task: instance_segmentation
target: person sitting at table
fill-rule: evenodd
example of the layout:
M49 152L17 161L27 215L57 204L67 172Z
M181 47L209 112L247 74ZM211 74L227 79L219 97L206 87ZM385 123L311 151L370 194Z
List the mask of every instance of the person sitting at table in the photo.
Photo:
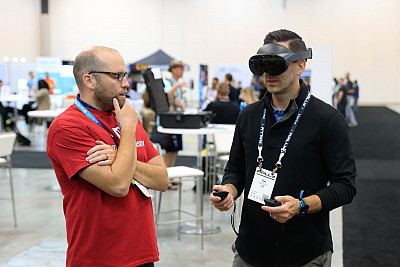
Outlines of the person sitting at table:
M2 127L0 127L1 129L10 130L8 126L7 119L8 121L11 117L14 111L12 107L10 107L5 104L5 106L4 107L0 101L0 114L2 118ZM3 85L3 84L2 80L0 80L0 92Z
M235 124L240 110L239 105L235 103L230 101L229 96L230 89L226 83L219 83L217 87L217 100L208 104L204 111L212 111L214 115L210 122L217 124Z
M34 97L37 101L32 106L28 104L25 104L22 109L21 113L25 118L26 124L28 125L32 125L33 121L28 115L28 112L34 110L46 110L50 109L50 105L49 86L47 82L43 80L39 80L38 82L38 86L39 90L35 93Z

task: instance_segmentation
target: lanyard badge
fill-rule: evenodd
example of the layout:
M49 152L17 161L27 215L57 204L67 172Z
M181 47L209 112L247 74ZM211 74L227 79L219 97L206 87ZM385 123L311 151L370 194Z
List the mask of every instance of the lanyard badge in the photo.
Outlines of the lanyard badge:
M266 117L266 108L264 108L263 116L262 116L260 124L260 131L258 145L258 154L257 161L258 165L256 169L250 189L248 199L250 199L260 203L260 204L264 205L264 198L270 199L274 188L277 177L277 173L278 169L282 168L282 160L286 153L290 140L294 133L308 103L311 96L309 92L306 98L298 112L296 119L291 128L283 146L281 149L279 157L272 171L268 170L262 168L263 159L262 154L264 134Z

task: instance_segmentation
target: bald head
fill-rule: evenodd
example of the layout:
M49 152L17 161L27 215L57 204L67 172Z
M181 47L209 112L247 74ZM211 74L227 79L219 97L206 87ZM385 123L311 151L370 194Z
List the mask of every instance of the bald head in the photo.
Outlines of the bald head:
M77 84L80 89L82 89L84 84L82 79L83 75L89 72L94 71L100 71L104 69L108 64L102 60L102 56L108 53L113 53L120 54L116 50L111 48L100 46L94 46L81 51L75 59L73 69L73 73Z

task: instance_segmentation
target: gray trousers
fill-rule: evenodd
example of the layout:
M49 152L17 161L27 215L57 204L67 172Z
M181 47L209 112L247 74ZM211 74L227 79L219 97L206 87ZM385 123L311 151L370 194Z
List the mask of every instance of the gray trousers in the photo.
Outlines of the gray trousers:
M353 110L351 106L351 101L353 100L353 96L352 95L348 95L347 98L347 104L345 108L345 116L349 124L353 125L351 126L356 126L358 124Z
M302 266L305 267L331 267L332 254L332 250L327 252L317 257L308 263ZM235 244L235 242L232 246L232 250L234 254L234 260L232 266L233 267L254 267L256 266L247 263L241 258L237 252Z

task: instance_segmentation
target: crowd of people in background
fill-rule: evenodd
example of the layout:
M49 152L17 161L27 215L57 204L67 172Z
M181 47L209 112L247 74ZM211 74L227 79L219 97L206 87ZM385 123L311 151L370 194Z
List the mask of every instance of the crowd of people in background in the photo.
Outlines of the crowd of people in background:
M350 77L350 73L347 72L345 75L345 78L333 79L332 96L332 105L340 111L340 112L345 118L350 128L351 127L355 127L359 125L356 119L356 115L358 111L359 86L357 80L351 81Z
M223 115L218 113L223 111L218 111L215 107L220 105L221 102L226 103L228 100L217 92L220 84L228 84L229 96L229 102L235 105L238 105L241 111L246 106L263 98L267 90L263 77L253 76L250 86L241 89L241 82L237 82L236 86L233 76L228 72L225 76L224 82L219 84L219 81L217 77L213 78L210 86L204 88L202 101L205 102L205 110L211 110L217 115L211 123L224 123L228 124L232 121L236 121L237 116L228 114L236 114L233 112L226 113ZM358 126L356 115L358 111L359 85L357 80L352 81L350 78L350 73L347 72L343 78L333 79L334 83L332 89L332 106L339 110L343 116L344 116L350 127L354 127ZM311 91L309 77L304 77L303 80L308 90Z
M248 105L253 103L263 98L267 90L263 77L254 76L249 86L242 88L241 80L236 82L232 74L226 73L223 83L216 77L213 78L210 85L205 87L202 96L203 107L207 111L211 111L215 114L211 122L225 124L235 124L239 111ZM352 81L350 78L350 73L346 73L344 78L333 79L332 94L332 105L340 111L346 119L350 127L354 127L358 125L356 117L358 110L359 87L357 80ZM28 112L32 110L37 110L50 109L50 100L49 95L54 93L55 84L54 80L50 78L48 72L45 73L45 79L35 82L35 73L30 71L27 86L31 101L25 104L19 112L31 128L34 125L33 120L28 116ZM166 86L165 92L168 96L171 107L175 110L184 110L184 88L188 83L179 80L183 77L184 67L182 61L173 61L169 69L172 75L172 79L163 79ZM134 73L130 72L128 76L129 88L128 97L135 99L143 99L145 103L142 112L144 120L143 125L150 138L155 125L156 116L155 112L150 109L149 105L148 96L146 92L142 95L137 92L137 83L134 78ZM2 119L2 129L7 129L14 111L12 107L5 106L0 104L0 108ZM170 158L171 153L167 153L167 159L171 158L171 165L176 157L177 152L175 150ZM310 91L310 79L306 77L304 81ZM0 80L0 89L3 83ZM178 149L182 146L178 145Z

